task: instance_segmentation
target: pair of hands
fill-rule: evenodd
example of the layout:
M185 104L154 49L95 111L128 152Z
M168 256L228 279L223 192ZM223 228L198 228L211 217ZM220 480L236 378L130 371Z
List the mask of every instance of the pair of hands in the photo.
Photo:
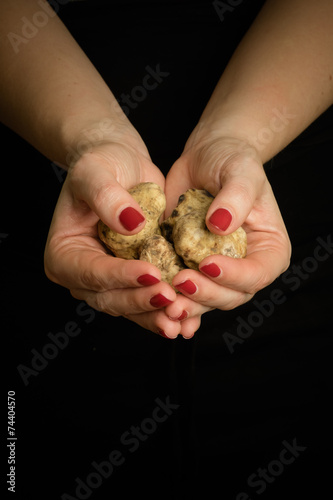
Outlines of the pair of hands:
M198 140L190 138L181 157L174 163L166 178L152 162L142 140L131 135L122 137L115 142L108 141L98 144L82 156L69 170L56 206L45 249L45 272L51 280L69 289L74 298L86 301L90 306L113 316L123 316L149 330L174 339L179 334L190 339L199 327L202 314L213 309L230 310L250 300L255 293L275 280L289 266L290 244L284 223L257 151L249 145L237 139L221 137ZM165 216L169 215L177 203L179 196L189 188L205 189L215 196L207 214L206 222L209 230L217 234L229 234L242 225L247 233L248 249L246 259L235 259L220 255L209 256L200 263L200 271L184 269L175 276L172 284L180 286L178 295L167 283L160 281L160 271L148 262L121 259L108 255L98 238L97 223L100 218L114 230L123 234L135 234L143 228L144 221L140 223L141 209L127 191L136 184L147 181L157 183L166 192L167 206ZM126 210L130 206L136 212ZM132 231L127 228L136 226Z

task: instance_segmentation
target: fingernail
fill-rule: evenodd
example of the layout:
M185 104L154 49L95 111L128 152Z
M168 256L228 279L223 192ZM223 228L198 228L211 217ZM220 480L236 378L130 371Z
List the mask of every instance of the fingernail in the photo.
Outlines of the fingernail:
M178 321L182 321L188 317L188 313L185 309L179 317L178 316Z
M171 339L169 338L171 337L168 337L162 329L158 329L157 332L159 335L165 338Z
M181 315L175 318L176 317L170 317L168 318L172 320L173 321L182 321L188 317L188 313L185 309L181 314Z
M214 278L218 277L221 273L222 272L220 268L214 263L210 263L212 264L205 265L200 268L200 272L201 271L209 276Z
M140 276L137 278L138 283L144 286L149 286L160 282L160 280L153 276L149 274L145 274Z
M231 222L232 218L232 217L231 213L227 210L223 208L216 210L209 219L209 222L216 227L221 230L225 231L229 226Z
M126 230L131 231L138 227L139 225L143 223L145 219L137 210L132 207L127 207L120 213L119 218L120 221L123 226Z
M161 294L159 293L151 298L150 300L150 304L154 307L159 308L164 307L172 303L172 301L168 299Z
M187 280L175 286L178 290L183 291L188 294L192 295L193 294L197 291L197 286L191 281L189 280Z

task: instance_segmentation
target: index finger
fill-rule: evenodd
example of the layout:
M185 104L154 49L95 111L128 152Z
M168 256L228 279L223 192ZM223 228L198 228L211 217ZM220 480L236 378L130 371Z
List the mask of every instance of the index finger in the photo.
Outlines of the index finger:
M139 287L143 284L143 277L146 277L145 283L149 277L151 284L158 283L161 279L161 274L157 267L147 262L136 260L125 260L111 256L96 248L89 248L89 243L82 241L80 245L76 243L75 247L64 243L62 248L52 249L51 256L48 252L45 267L46 273L51 280L68 288L79 288L92 290L100 292L112 289Z
M234 259L228 256L216 255L207 257L200 263L199 270L212 279L218 284L241 292L245 292L252 295L270 284L281 274L287 269L288 265L285 259L275 251L270 249L256 251L241 259ZM215 278L207 272L212 270L215 271ZM205 267L210 265L210 268ZM215 269L212 264L216 266Z

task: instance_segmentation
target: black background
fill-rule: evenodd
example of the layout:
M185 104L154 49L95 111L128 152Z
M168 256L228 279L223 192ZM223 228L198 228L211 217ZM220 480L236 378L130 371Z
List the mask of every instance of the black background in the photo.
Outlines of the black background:
M260 303L270 299L272 290L277 289L286 299L231 352L225 340L225 332L236 335L240 317L246 322L256 308L253 301L231 312L214 311L204 316L201 327L192 340L167 341L121 318L114 318L98 313L72 298L67 290L48 281L43 271L43 252L51 217L64 179L43 156L6 127L1 127L2 152L0 249L1 261L1 331L4 344L2 352L6 390L16 391L16 449L17 499L60 499L64 492L75 497L76 477L84 481L93 470L92 463L106 460L112 450L120 450L126 460L88 496L92 499L125 498L141 493L147 498L191 498L202 487L207 497L234 499L243 491L252 499L303 498L304 494L321 499L331 493L332 439L332 298L333 255L321 262L313 272L303 270L318 245L318 237L325 241L332 239L332 176L333 112L331 108L265 167L293 243L292 265L298 265L304 274L296 280L296 267L254 297ZM154 162L166 173L181 152L231 54L263 2L244 1L221 21L211 2L79 2L61 6L59 14L118 98L143 82L147 65L171 73L128 116L144 138ZM31 367L32 348L40 353L50 341L48 334L63 332L68 322L75 322L81 330L42 370L28 377L26 386L17 366ZM153 415L157 398L179 406L133 453L121 441L122 434ZM307 448L261 493L247 483L249 476L278 458L285 442L294 443Z

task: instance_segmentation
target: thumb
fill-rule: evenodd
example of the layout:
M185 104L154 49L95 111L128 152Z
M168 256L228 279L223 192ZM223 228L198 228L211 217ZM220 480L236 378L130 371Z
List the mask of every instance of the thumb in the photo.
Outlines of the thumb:
M83 162L81 165L77 164L71 173L70 180L72 193L76 202L81 206L83 201L105 224L118 233L126 235L129 234L134 234L142 230L145 224L145 216L139 205L130 194L127 189L139 182L138 176L133 171L133 176L128 175L127 184L129 185L124 187L119 183L108 165L97 162L93 165L87 165Z
M219 234L229 234L235 231L242 225L249 215L262 191L265 180L263 166L254 161L250 166L248 161L244 166L241 163L231 170L227 169L220 174L220 184L221 188L210 206L206 216L206 223L209 230L214 233Z

